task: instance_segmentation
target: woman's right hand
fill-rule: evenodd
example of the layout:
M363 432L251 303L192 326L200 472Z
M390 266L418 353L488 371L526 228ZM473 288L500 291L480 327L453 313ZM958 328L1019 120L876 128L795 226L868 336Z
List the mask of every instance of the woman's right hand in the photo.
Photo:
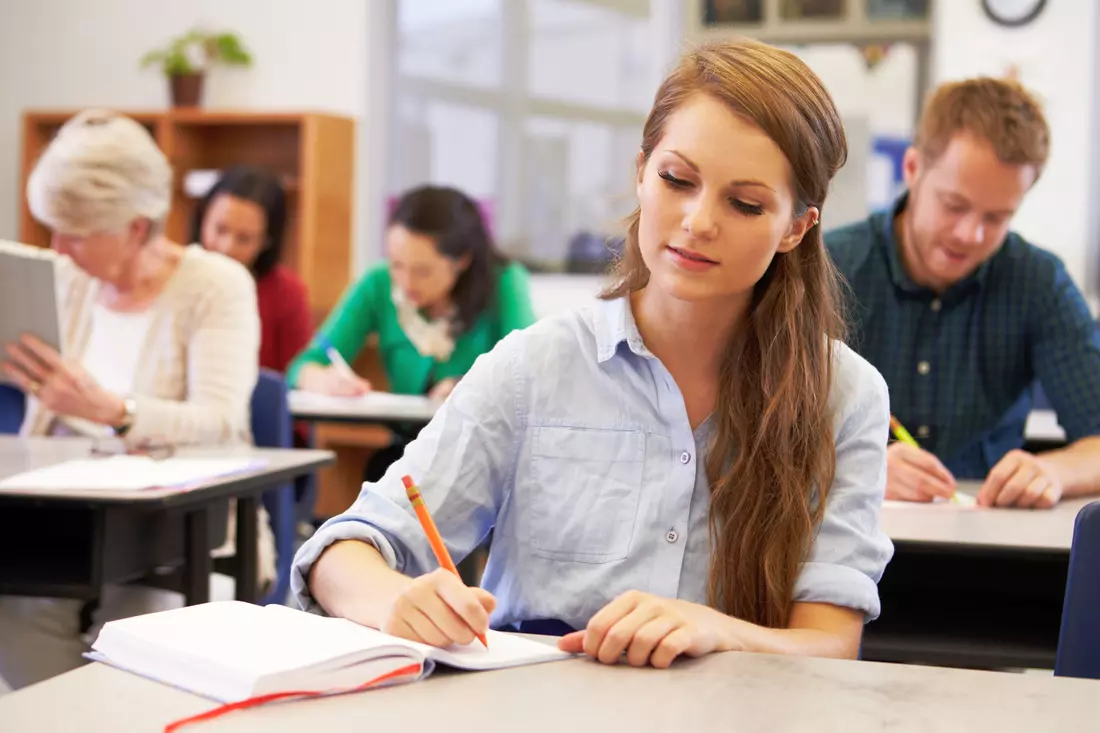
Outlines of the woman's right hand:
M382 632L438 647L471 644L478 634L485 634L489 628L489 616L496 606L496 597L479 587L468 587L452 572L441 568L414 579L404 587L391 604L381 627Z
M300 389L304 391L325 395L343 397L354 397L364 395L371 391L371 383L355 375L349 375L342 370L330 365L309 364L303 367L299 374L297 382Z

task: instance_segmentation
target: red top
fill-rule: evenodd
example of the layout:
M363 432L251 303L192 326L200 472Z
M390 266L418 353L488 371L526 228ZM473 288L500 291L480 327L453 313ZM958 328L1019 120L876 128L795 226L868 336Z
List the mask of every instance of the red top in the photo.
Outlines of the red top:
M261 322L260 366L284 373L290 361L307 345L313 333L312 320L306 286L295 272L281 265L276 265L269 273L257 282L258 309Z

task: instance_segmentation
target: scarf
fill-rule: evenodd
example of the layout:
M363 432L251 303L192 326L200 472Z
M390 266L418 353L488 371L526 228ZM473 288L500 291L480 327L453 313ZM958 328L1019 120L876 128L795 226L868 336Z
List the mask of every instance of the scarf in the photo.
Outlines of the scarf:
M402 290L395 285L391 288L391 298L395 308L399 325L407 337L421 355L433 358L438 362L448 362L454 350L455 343L451 333L453 317L453 309L442 317L430 320L426 319L415 304L409 301Z

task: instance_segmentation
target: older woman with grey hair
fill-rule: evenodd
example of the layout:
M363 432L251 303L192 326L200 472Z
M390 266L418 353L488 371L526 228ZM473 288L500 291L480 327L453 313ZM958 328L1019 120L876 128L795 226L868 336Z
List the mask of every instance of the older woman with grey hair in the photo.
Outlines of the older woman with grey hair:
M258 375L259 326L254 281L247 269L225 256L171 241L163 232L172 198L172 170L147 130L132 119L109 111L89 110L67 121L37 162L26 187L31 213L51 230L51 248L56 256L62 325L63 355L31 336L7 346L2 370L30 396L21 434L31 436L83 435L131 445L250 444L250 400ZM86 648L79 637L79 601L0 596L0 675L16 688L78 665ZM150 589L107 586L96 621L180 604L180 596ZM273 576L273 544L268 530L260 542L262 581Z

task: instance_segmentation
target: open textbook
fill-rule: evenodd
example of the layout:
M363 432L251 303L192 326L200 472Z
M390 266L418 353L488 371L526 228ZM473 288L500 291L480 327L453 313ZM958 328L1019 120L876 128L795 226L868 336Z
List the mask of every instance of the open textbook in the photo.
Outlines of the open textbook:
M436 662L465 670L488 670L564 659L572 656L548 645L510 634L489 631L487 648L478 643L442 649L395 637L348 620L320 616L277 605L259 606L236 601L208 603L107 622L92 647L91 658L227 704L271 696L311 695L344 692L377 685L416 681L430 674Z
M53 253L36 247L0 240L0 346L17 341L25 333L32 334L61 353L61 333L56 283L57 258ZM0 383L11 383L6 376L0 371Z

